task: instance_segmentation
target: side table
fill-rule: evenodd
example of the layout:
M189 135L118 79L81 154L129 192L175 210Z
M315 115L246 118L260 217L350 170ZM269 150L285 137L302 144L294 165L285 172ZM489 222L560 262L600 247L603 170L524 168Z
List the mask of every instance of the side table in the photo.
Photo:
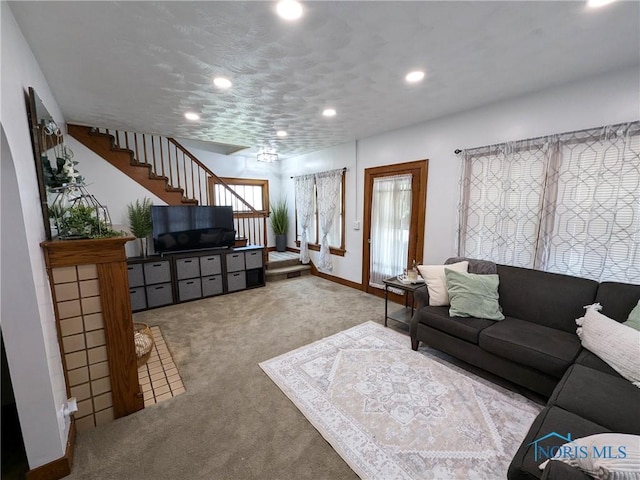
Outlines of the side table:
M387 326L387 320L391 319L401 323L409 325L414 312L414 292L418 289L425 286L425 282L405 283L399 280L397 276L382 280L385 286L385 312L384 325ZM405 299L405 306L399 310L391 313L388 312L388 295L390 287L402 290L406 292ZM411 301L409 304L409 296L411 296Z

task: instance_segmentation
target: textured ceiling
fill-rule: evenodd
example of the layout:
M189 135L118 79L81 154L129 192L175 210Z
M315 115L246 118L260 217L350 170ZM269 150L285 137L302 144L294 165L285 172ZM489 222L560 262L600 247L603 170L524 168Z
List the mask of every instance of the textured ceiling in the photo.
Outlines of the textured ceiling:
M597 10L588 9L584 2L460 2L305 2L303 19L292 23L276 17L274 2L27 2L10 2L10 6L47 79L67 122L153 133L257 148L274 145L283 157L304 153L398 128L569 81L639 64L640 56L640 3L635 1L615 3ZM408 86L403 75L415 68L424 68L428 74L422 83ZM213 75L230 77L234 87L223 92L212 85ZM199 112L202 119L192 124L182 116L188 110ZM328 119L320 115L324 107L335 107L338 116ZM285 129L290 135L276 140L275 131Z

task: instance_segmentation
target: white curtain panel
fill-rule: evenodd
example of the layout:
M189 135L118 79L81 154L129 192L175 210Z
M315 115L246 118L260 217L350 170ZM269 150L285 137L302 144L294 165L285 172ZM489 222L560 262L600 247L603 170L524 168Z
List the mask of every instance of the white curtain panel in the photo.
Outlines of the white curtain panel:
M300 252L300 259L303 264L308 264L310 260L308 245L308 233L309 225L314 213L314 195L315 175L305 175L294 178L295 192L295 199L298 216L298 223L301 229Z
M411 192L412 174L374 178L373 187L371 218L370 269L369 285L378 288L384 288L383 279L400 274L407 266L412 194Z
M640 282L640 121L484 147L463 152L458 250L460 256L491 260L500 263L584 277L600 281Z
M330 272L333 270L328 238L337 211L340 205L341 198L340 191L344 169L339 169L316 174L317 206L321 238L320 247L320 252L317 267L321 272Z

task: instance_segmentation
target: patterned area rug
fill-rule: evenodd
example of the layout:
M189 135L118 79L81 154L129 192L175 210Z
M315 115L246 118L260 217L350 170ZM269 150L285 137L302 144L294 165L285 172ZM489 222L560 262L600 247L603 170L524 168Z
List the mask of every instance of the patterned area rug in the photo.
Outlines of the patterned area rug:
M412 351L407 336L372 322L368 322L262 363L261 367L359 476L364 479L504 479L511 459L541 407L525 398L427 354Z

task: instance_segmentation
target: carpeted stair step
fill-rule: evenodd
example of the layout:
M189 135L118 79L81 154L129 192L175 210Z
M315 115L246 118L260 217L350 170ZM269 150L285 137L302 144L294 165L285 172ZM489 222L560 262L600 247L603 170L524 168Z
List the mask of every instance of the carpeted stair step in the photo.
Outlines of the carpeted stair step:
M265 272L266 280L269 281L283 280L302 276L310 274L311 268L309 265L303 265L298 262L298 264L274 268L272 264Z
M274 260L270 258L266 266L267 270L271 270L281 268L299 265L301 265L299 257L294 257L296 258L291 258L279 260Z

